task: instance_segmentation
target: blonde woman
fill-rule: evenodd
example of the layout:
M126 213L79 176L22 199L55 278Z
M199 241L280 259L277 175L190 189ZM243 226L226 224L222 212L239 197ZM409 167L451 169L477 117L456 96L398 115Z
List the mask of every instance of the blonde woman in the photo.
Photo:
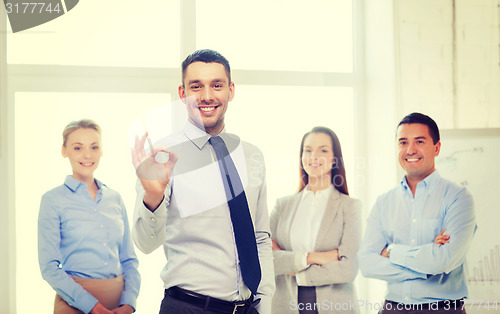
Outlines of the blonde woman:
M45 193L41 201L38 225L38 244L39 262L42 276L57 293L54 306L54 314L93 313L134 313L140 285L140 276L137 269L138 263L131 240L126 210L120 195L95 178L94 174L102 154L100 127L91 120L73 121L65 127L63 135L62 155L69 160L72 168L72 175L68 175L63 184Z
M272 310L273 314L289 313L316 314L337 312L344 313L358 313L356 308L357 300L353 282L358 270L357 254L360 238L360 202L348 196L344 164L339 140L333 131L324 127L316 127L303 136L300 149L300 178L299 191L295 194L278 199L271 216L271 229L273 237L273 247L276 287Z

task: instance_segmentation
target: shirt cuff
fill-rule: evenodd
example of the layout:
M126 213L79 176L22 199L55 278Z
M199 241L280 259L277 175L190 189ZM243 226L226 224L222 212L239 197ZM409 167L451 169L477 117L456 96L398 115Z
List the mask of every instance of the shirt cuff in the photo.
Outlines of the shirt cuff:
M152 239L156 238L157 233L161 232L162 228L166 225L167 215L167 211L165 197L162 202L154 212L150 211L144 204L143 201L140 206L139 211L139 215L143 225L144 231L148 237Z
M406 259L408 252L410 248L408 245L398 244L392 244L392 247L390 251L389 258L390 262L393 264L399 265L400 266L407 267L407 263Z
M142 201L140 213L142 218L143 218L144 209L150 212L150 213L154 213L158 215L157 211L162 208L165 208L169 206L172 192L171 186L172 186L173 179L171 178L165 189L163 198L161 202L158 206L156 210L152 211L147 207L143 199ZM142 192L141 194L143 198L144 196L144 190L141 185L140 188ZM138 182L138 185L140 185L140 182Z
M297 285L300 286L305 286L306 284L306 275L304 271L301 271L296 273L296 277Z
M134 307L134 313L136 309L136 297L135 297L130 293L129 293L123 292L120 299L120 306L125 305L130 305L133 309Z
M87 294L89 295L82 296L82 297L81 301L78 301L79 305L78 307L85 313L90 313L91 310L97 305L98 301L98 300L89 293ZM73 305L71 305L75 307L77 306Z
M308 268L310 266L307 264L307 260L308 252L296 252L295 257L295 266L297 270L297 272L299 272L303 270Z
M142 201L142 205L139 212L141 218L146 220L147 221L151 220L153 218L163 218L167 216L166 209L168 205L167 196L164 196L164 198L155 211L150 211L152 210L148 209L144 202L145 201Z
M272 298L267 296L262 296L261 294L259 303L256 307L256 311L257 309L258 313L271 313L272 305Z

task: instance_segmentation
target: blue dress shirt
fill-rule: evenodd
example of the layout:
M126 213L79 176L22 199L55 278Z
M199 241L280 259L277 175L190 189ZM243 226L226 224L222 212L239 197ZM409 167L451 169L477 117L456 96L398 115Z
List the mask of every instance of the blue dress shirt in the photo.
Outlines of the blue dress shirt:
M127 304L135 308L140 285L140 275L137 269L138 261L134 251L130 235L127 214L120 194L108 188L99 181L95 180L99 188L94 201L87 190L87 185L77 180L71 176L67 176L64 184L53 189L44 194L41 201L38 224L38 243L39 263L42 276L68 304L88 314L99 301L85 290L70 277L101 279L108 279L123 275L125 284L119 305Z
M435 171L417 185L414 197L404 177L400 185L379 197L368 219L365 235L359 254L360 268L364 276L388 281L387 300L408 304L416 304L460 299L468 296L463 263L476 228L473 199L466 189L440 177L441 176ZM438 245L433 243L436 236L446 228L445 234L450 236L449 243ZM393 243L389 258L380 255L381 250Z

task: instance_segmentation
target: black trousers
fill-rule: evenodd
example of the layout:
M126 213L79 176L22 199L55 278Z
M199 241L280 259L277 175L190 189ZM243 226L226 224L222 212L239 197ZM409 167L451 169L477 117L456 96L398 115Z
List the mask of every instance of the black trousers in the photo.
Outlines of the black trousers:
M316 295L315 288L313 285L312 287L306 286L298 286L298 296L299 314L318 314L318 312L316 308Z
M232 308L228 313L226 307L226 312L223 312L200 307L199 305L195 305L185 301L177 299L166 292L162 301L159 314L196 314L200 313L207 314L235 313L240 314L244 313L247 314L259 314L255 307L259 303L260 299L258 299L252 302L247 304L243 307L239 307L236 309ZM206 307L210 307L207 304ZM234 309L237 312L233 312Z
M165 294L163 301L162 301L159 314L197 314L201 313L206 314L219 314L219 313L201 308L197 306L178 300L174 298L167 294Z

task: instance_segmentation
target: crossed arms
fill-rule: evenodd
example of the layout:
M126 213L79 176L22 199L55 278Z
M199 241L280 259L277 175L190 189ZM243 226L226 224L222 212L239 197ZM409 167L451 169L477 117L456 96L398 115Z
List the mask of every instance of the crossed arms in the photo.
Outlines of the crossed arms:
M368 219L365 235L359 254L360 266L363 276L394 282L415 279L427 279L429 275L435 275L443 273L448 273L463 264L466 253L475 231L475 220L472 197L463 189L453 201L444 210L443 231L434 238L434 242L414 246L398 243L394 243L384 230L381 211L382 206L378 200ZM391 251L388 255L387 247L392 244Z

